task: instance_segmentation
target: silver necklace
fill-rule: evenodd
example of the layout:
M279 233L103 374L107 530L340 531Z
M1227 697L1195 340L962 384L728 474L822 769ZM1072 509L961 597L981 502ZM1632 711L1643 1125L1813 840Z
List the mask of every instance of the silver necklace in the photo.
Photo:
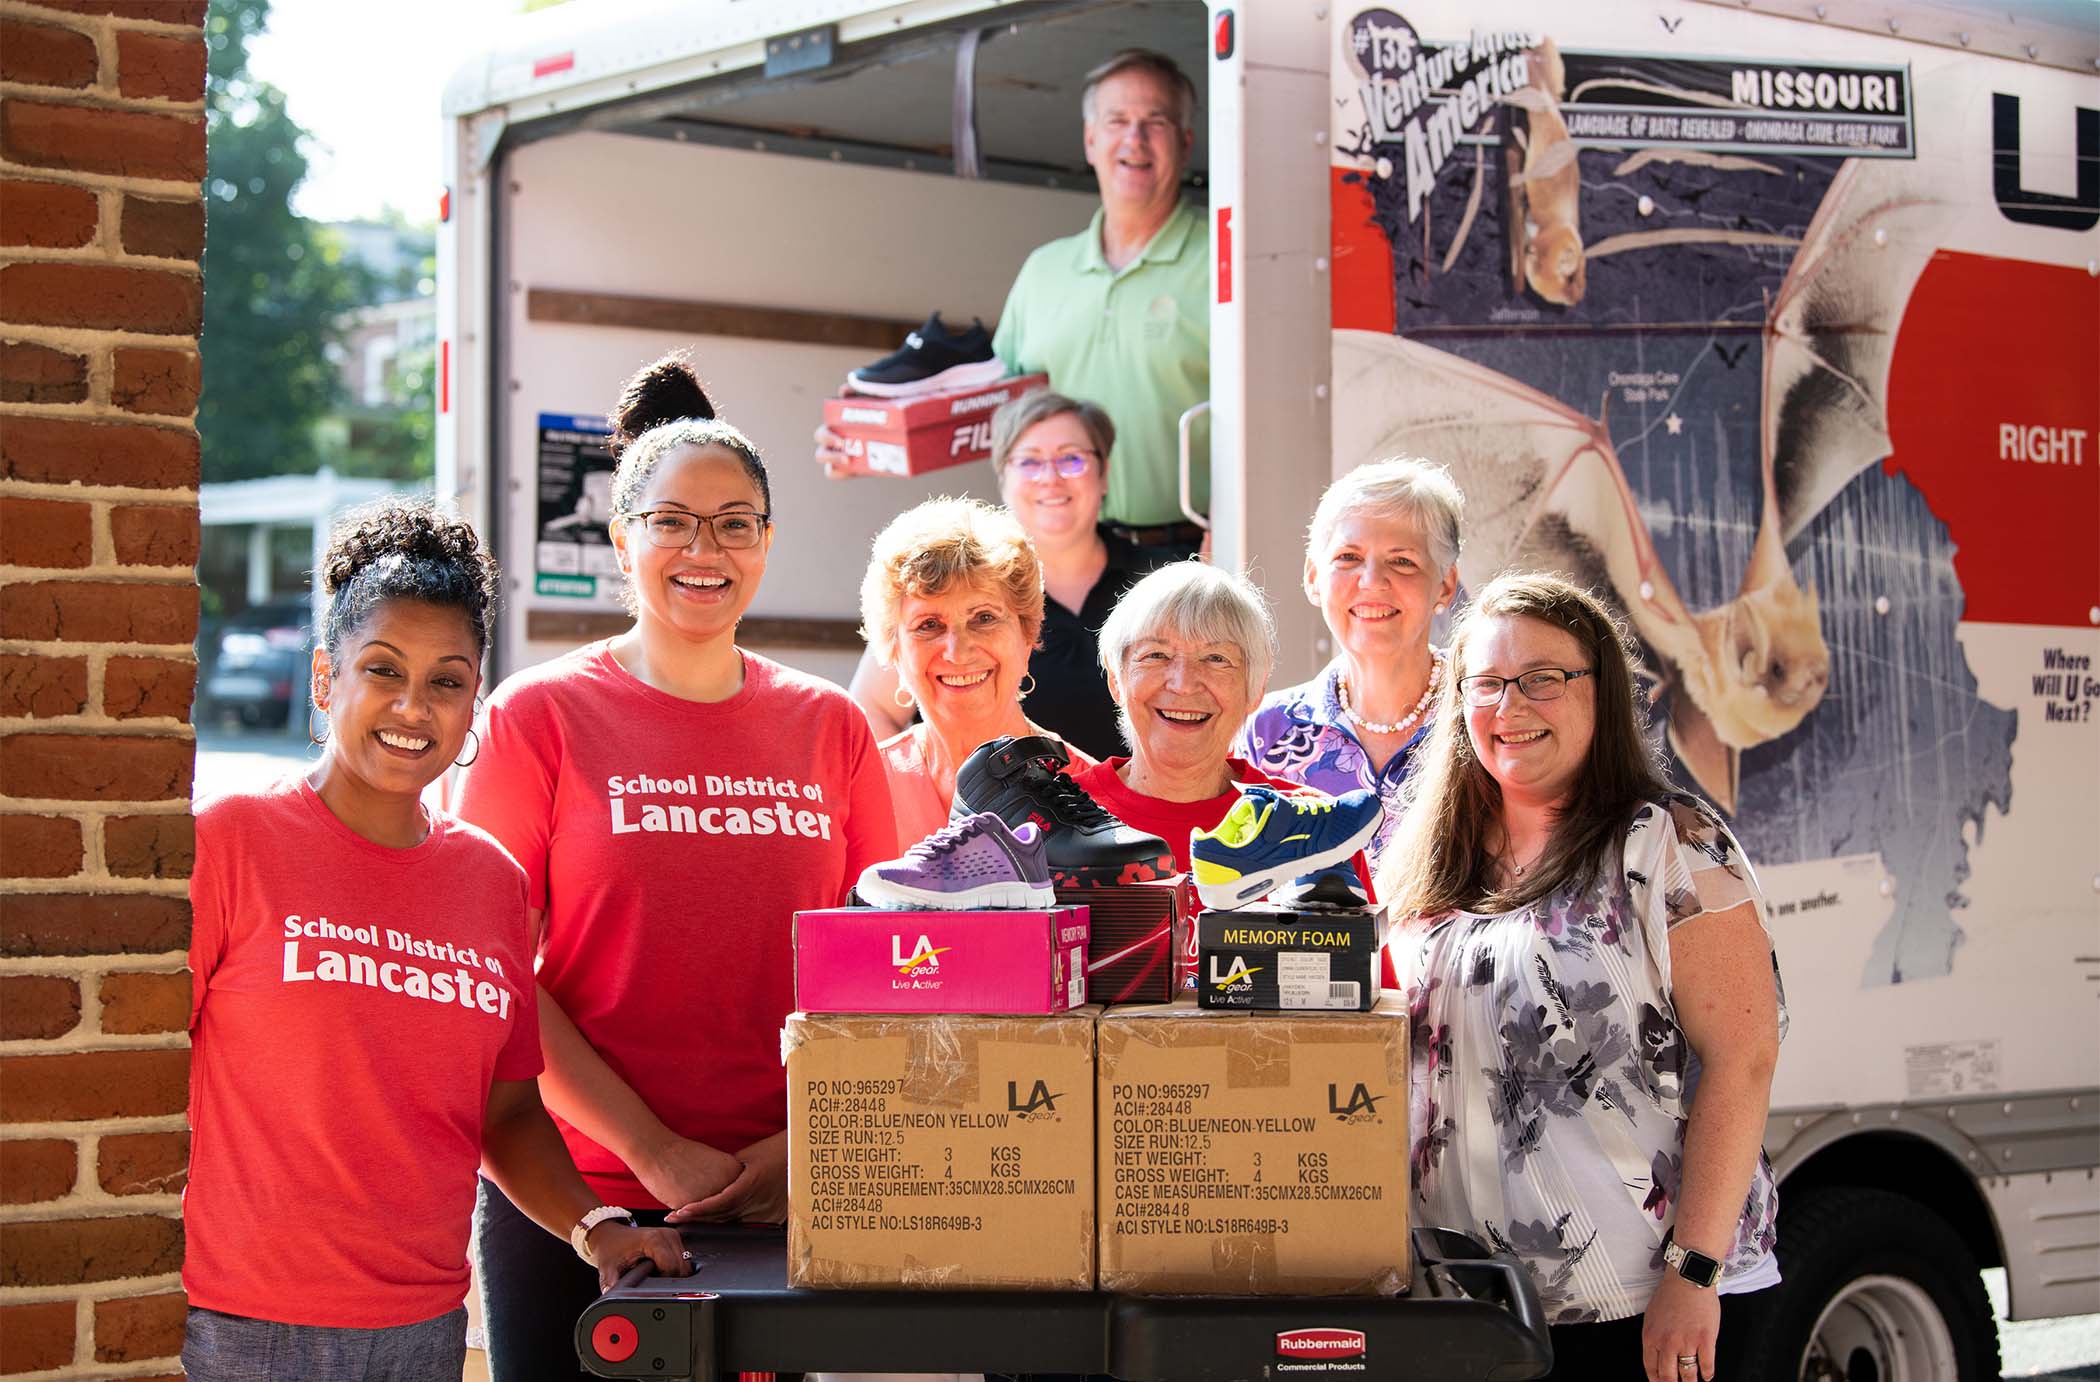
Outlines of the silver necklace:
M1431 647L1432 666L1425 690L1410 714L1395 724L1385 724L1369 720L1359 715L1350 704L1348 684L1345 677L1337 674L1337 691L1340 707L1344 715L1366 730L1382 735L1395 735L1405 732L1418 722L1428 707L1438 687L1446 659L1445 652Z

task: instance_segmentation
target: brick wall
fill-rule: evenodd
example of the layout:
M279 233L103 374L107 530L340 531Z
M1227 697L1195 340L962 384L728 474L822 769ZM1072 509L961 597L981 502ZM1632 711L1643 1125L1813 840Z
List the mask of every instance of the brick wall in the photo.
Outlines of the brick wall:
M198 441L195 428L205 172L203 0L0 0L0 1374L27 1377L176 1377L182 1325L180 1191L187 1162L187 879L193 847L188 801L195 752L188 719L195 679Z

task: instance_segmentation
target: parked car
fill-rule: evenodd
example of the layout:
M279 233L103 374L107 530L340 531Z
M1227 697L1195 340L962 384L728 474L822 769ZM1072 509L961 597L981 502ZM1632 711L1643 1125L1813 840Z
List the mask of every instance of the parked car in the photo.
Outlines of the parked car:
M310 637L309 608L303 600L262 604L230 617L219 632L195 716L200 724L220 723L282 728L287 724L295 682L306 673Z

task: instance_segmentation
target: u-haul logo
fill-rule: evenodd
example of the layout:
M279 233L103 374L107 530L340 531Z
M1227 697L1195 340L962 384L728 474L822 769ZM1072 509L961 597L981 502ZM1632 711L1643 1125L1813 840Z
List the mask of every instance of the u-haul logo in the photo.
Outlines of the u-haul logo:
M1252 976L1262 967L1247 967L1242 956L1233 956L1229 965L1221 968L1220 957L1214 954L1210 957L1209 980L1216 989L1225 990L1239 987L1252 988Z
M927 934L918 935L912 951L907 955L904 951L901 934L892 933L892 963L901 973L909 975L925 975L939 972L938 955L951 950L953 946L933 947Z
M1282 1332L1276 1336L1275 1355L1280 1358L1329 1360L1362 1358L1367 1355L1366 1337L1362 1331L1327 1327L1315 1327Z

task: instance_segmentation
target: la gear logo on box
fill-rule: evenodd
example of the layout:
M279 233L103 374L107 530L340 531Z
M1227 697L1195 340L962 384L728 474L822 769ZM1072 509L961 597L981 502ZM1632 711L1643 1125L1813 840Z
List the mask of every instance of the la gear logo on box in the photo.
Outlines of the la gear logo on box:
M1350 1123L1368 1123L1380 1121L1376 1113L1376 1104L1388 1096L1371 1094L1364 1082L1356 1082L1345 1099L1338 1085L1330 1083L1328 1087L1328 1111L1339 1121Z
M1241 956L1234 956L1230 964L1221 970L1220 957L1213 954L1210 959L1209 978L1213 987L1221 991L1236 992L1252 991L1252 976L1262 967L1248 967Z
M939 955L953 949L953 946L933 947L927 934L919 935L910 954L904 952L901 934L892 933L891 962L901 974L919 976L937 974L940 969Z
M1366 1337L1361 1331L1327 1327L1313 1327L1279 1333L1276 1337L1276 1357L1287 1359L1310 1359L1327 1360L1361 1358L1367 1356Z
M1023 1120L1034 1121L1056 1121L1056 1103L1063 1095L1049 1090L1044 1079L1035 1079L1024 1100L1017 1081L1009 1081L1007 1086L1008 1110Z

